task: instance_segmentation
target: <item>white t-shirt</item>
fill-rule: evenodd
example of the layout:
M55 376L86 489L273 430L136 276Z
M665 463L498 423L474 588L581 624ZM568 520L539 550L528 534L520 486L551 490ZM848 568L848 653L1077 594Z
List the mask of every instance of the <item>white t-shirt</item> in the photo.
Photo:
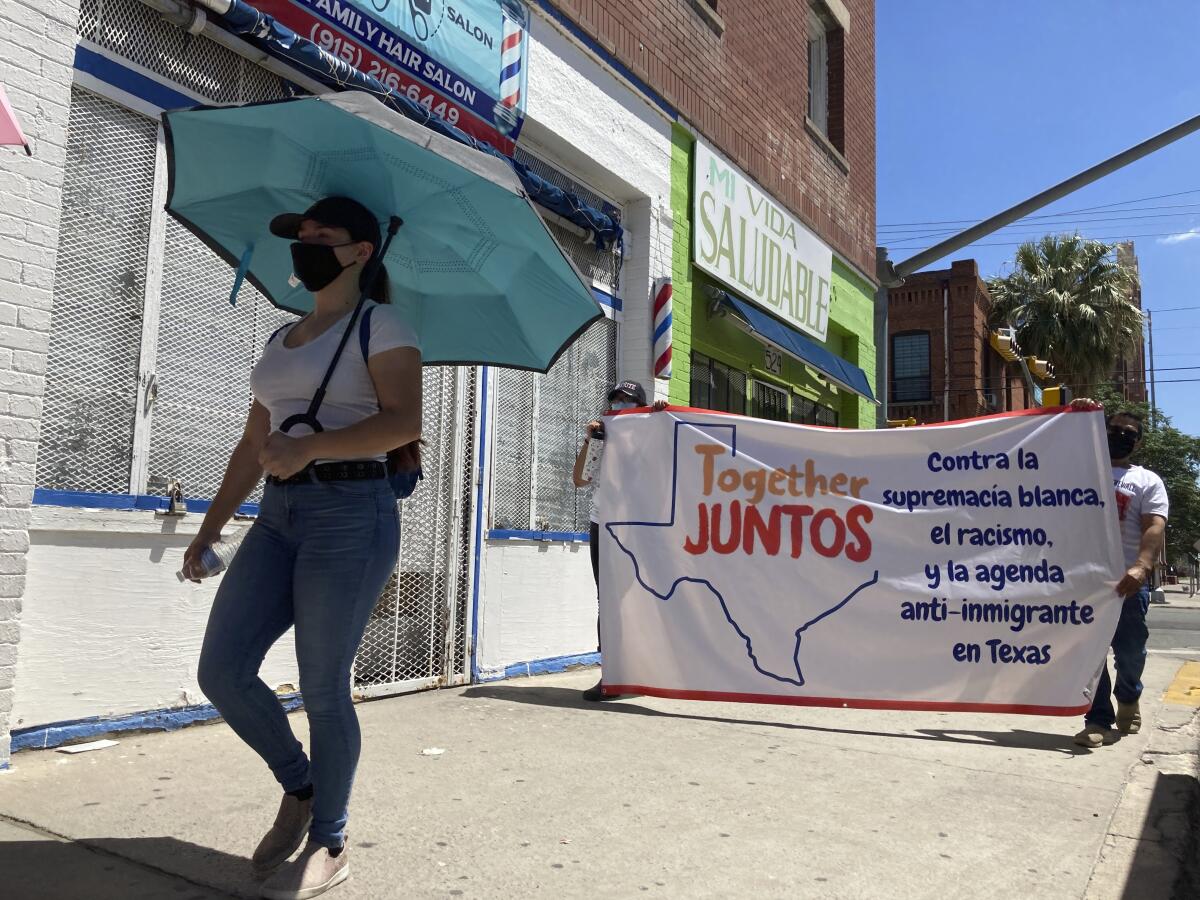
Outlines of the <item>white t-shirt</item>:
M1141 518L1146 515L1168 516L1169 504L1166 488L1161 478L1153 472L1140 466L1120 467L1114 466L1112 470L1126 567L1132 567L1137 560L1142 535Z
M300 347L288 348L284 341L295 323L286 326L269 341L252 373L251 385L254 396L270 412L271 431L276 431L292 415L306 412L343 335L351 313L344 317L315 339ZM378 413L380 408L374 385L362 353L360 338L361 318L343 351L316 417L327 432L346 428ZM362 312L373 306L370 323L369 356L390 350L405 347L419 348L419 341L414 331L399 318L394 307L367 302ZM310 432L305 426L296 426L290 434L296 437Z

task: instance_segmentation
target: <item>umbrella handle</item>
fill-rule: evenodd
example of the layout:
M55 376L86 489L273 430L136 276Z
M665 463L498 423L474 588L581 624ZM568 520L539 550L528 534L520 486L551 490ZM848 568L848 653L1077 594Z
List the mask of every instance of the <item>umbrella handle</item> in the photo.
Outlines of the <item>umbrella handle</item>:
M324 429L314 415L307 412L292 415L283 422L280 427L281 433L287 434L294 428L299 425L306 425L310 427L314 433L322 432Z

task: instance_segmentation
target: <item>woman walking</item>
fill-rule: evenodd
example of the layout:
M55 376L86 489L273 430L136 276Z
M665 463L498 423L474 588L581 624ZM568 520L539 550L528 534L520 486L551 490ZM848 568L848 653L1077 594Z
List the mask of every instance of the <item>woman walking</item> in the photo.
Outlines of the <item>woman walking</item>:
M258 873L274 873L262 886L263 897L292 900L317 896L349 877L345 838L348 804L360 749L360 732L350 693L351 666L371 612L397 561L399 526L395 497L386 476L386 453L419 439L421 424L421 357L416 336L387 305L387 273L372 258L381 251L381 232L375 216L354 200L334 197L320 201L303 214L278 215L270 225L275 236L291 239L295 275L314 296L313 313L273 334L252 374L253 402L242 437L232 454L221 487L185 557L185 571L198 571L200 557L265 473L267 477L260 514L224 576L210 615L198 669L200 687L238 736L264 759L284 792L276 820L252 855ZM293 625L301 691L310 727L310 753L306 755L274 693L258 676L259 665L274 642ZM304 418L336 357L316 418L320 427L290 427ZM293 863L285 864L308 836L307 847ZM358 307L364 288L373 300Z

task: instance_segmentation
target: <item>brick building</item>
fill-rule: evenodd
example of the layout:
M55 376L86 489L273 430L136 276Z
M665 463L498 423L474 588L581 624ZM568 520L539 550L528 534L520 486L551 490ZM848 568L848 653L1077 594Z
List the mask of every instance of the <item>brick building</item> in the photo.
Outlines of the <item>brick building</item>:
M585 541L590 498L569 482L581 424L598 413L610 382L627 377L643 381L657 397L809 423L872 425L871 389L839 382L820 367L874 374L873 311L875 203L874 6L870 0L814 0L793 4L719 0L506 0L528 15L526 117L514 157L574 197L619 216L626 233L621 250L597 247L586 230L552 217L550 228L590 283L606 313L546 375L455 366L425 369L426 481L404 506L401 562L370 623L355 665L355 690L367 696L595 662L596 601ZM0 6L0 75L33 147L32 159L0 148L0 533L0 769L8 763L10 728L16 750L110 730L212 716L195 680L195 656L214 585L179 585L173 574L217 485L249 402L248 366L283 314L251 291L229 307L230 268L163 212L167 169L158 114L193 104L270 101L332 87L181 0L57 0ZM712 301L711 291L735 299L741 288L702 271L695 253L696 158L705 152L824 262L796 261L814 324L802 335L761 297L741 296L787 332L784 349ZM656 380L652 289L668 276L674 280L674 367ZM342 53L359 38L322 1L261 2L277 16L307 15ZM296 684L295 664L285 646L267 656L262 677L272 686ZM167 485L182 483L190 513L168 517ZM379 6L354 0L365 17Z
M747 0L562 0L554 4L564 19L613 56L623 73L643 84L673 110L672 208L674 229L672 373L655 387L674 402L802 423L866 427L874 425L874 255L875 195L874 10L869 0L813 0L788 6ZM797 270L819 284L828 308L805 323L786 287L769 297L748 273L755 264L749 235L764 198L797 248L796 231L817 250L817 260L797 252ZM718 226L710 226L710 256L705 259L700 203L711 200L718 216L736 206L744 193L752 198L742 209L740 239L719 247ZM718 261L723 250L728 264L723 275ZM793 260L784 246L784 269ZM728 187L724 210L719 194Z
M888 292L889 387L888 419L895 421L914 419L920 424L955 420L1039 406L1037 393L1044 385L1038 374L1045 371L1036 361L1023 361L1009 336L988 327L991 299L974 260L955 260L949 269L919 272Z
M789 4L751 0L555 0L553 5L669 103L688 124L862 272L873 275L875 228L875 59L874 4L868 0L803 0ZM810 78L810 40L816 45L811 63L816 78Z
M1114 383L1121 392L1126 402L1133 403L1142 403L1147 401L1147 388L1146 355L1144 343L1139 342L1135 349L1126 352L1117 360L1113 374ZM1117 262L1133 271L1136 276L1130 291L1130 299L1138 308L1142 310L1142 297L1139 265L1132 240L1117 244Z

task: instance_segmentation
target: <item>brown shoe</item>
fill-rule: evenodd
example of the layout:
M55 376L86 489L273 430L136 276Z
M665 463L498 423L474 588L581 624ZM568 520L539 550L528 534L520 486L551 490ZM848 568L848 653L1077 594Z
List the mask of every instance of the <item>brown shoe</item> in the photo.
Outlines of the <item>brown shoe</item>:
M274 824L260 842L252 857L252 866L258 874L268 874L287 861L302 844L312 823L312 798L302 800L285 793Z
M349 878L348 845L344 845L338 856L334 857L328 848L310 840L300 856L270 877L260 888L260 896L269 900L306 900L324 893Z
M1141 718L1139 701L1135 700L1131 703L1117 702L1116 725L1119 731L1124 734L1137 734L1140 730Z
M1114 729L1088 724L1085 728L1074 736L1074 743L1079 746L1093 749L1112 744L1118 740L1118 734Z

